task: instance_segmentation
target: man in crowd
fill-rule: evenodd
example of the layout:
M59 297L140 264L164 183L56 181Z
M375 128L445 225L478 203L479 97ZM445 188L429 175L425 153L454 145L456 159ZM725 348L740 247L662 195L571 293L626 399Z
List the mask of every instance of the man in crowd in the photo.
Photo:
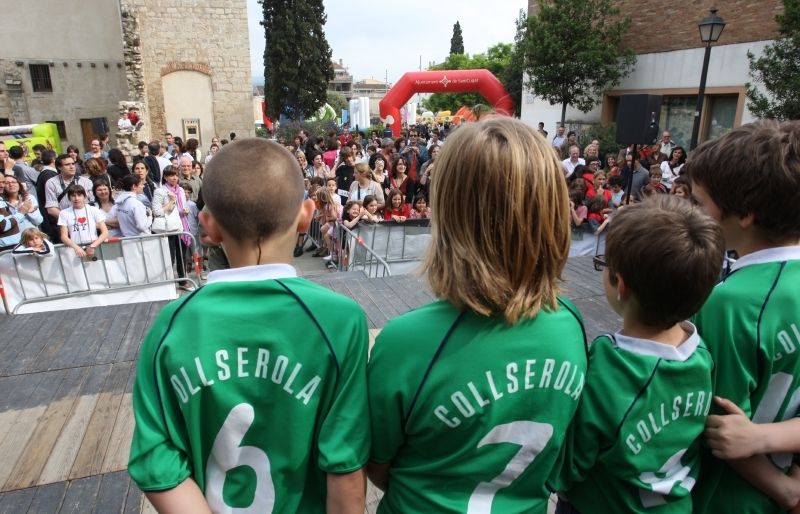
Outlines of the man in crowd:
M671 139L671 135L669 131L664 131L661 138L660 143L660 153L669 158L671 154L672 149L678 145Z
M21 183L25 184L26 190L30 192L34 191L39 174L37 170L26 163L24 159L25 151L21 146L13 146L8 150L8 154L15 163L12 169L16 177Z
M558 125L556 133L552 141L552 146L558 148L562 148L566 142L565 131L565 127L562 125Z
M565 171L565 177L569 178L573 173L577 165L585 165L585 160L579 156L580 152L579 147L574 144L568 147L568 155L570 156L562 161Z
M420 133L415 127L409 130L409 141L407 146L401 151L401 156L405 157L408 162L408 172L409 178L413 181L417 181L417 173L421 168L424 162L428 160L427 148L424 142L420 142Z
M50 221L53 232L48 234L52 236L54 242L60 241L60 235L57 227L57 223L61 210L73 207L67 195L67 188L74 183L80 185L87 191L87 203L95 200L92 192L93 184L86 176L76 176L76 164L74 159L65 153L55 158L55 163L58 170L58 175L45 175L44 169L40 177L40 181L46 180L44 187L44 202L39 204L45 207L45 221ZM45 153L52 151L45 151L43 155L43 160ZM46 176L53 176L47 180Z

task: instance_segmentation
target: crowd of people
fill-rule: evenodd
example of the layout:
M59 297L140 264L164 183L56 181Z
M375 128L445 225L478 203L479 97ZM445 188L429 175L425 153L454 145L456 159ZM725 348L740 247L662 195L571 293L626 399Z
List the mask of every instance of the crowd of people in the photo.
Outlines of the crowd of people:
M622 319L622 327L587 344L580 308L562 296L560 279L567 260L574 223L568 170L550 143L525 124L509 117L493 117L459 128L446 139L429 184L433 239L423 267L437 300L387 322L368 357L369 338L365 313L351 300L298 277L290 263L297 238L322 210L324 224L335 223L334 205L344 204L351 223L366 212L368 222L377 216L378 200L359 206L350 185L367 190L371 183L333 170L334 190L311 196L296 163L302 158L274 142L249 138L222 148L205 170L206 206L200 216L210 240L225 247L232 269L212 271L207 285L164 308L144 340L133 394L136 420L128 472L159 511L219 512L226 511L363 513L366 475L384 492L378 513L546 513L552 492L559 493L558 513L780 513L799 506L800 470L790 455L799 452L800 331L800 123L761 122L744 126L699 147L676 175L692 186L693 201L658 192L617 210L608 231L605 255L597 257L607 302ZM736 250L739 260L718 284L725 250ZM407 190L385 198L384 210L409 203ZM354 170L352 146L343 146L337 154ZM593 175L592 188L603 191L606 184Z
M73 249L78 257L95 259L96 248L111 237L145 236L152 233L181 232L168 237L171 258L180 279L185 278L193 244L191 236L199 238L198 212L202 207L202 178L204 166L227 141L214 137L207 154L203 157L196 139L183 140L167 132L162 141L140 142L131 167L121 149L110 147L107 135L102 135L91 141L89 149L83 155L76 146L70 145L62 155L41 145L33 146L30 150L18 144L8 148L0 141L0 159L5 173L0 185L0 211L3 217L3 226L0 232L0 251L11 249L20 254L53 255L31 248L28 243L41 240L49 248L60 242ZM189 281L181 281L178 286L186 290L194 289Z

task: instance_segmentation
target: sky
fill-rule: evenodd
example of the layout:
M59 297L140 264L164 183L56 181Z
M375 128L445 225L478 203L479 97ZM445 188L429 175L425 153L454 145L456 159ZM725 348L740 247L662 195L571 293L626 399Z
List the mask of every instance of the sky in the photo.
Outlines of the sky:
M341 60L356 81L371 78L383 80L388 76L388 81L393 84L406 72L419 70L421 58L423 71L432 62L441 62L448 56L453 25L459 20L462 30L465 52L469 54L482 53L498 42L513 43L516 19L520 9L527 9L528 0L437 0L430 3L422 2L413 7L407 2L364 2L349 0L324 0L327 17L325 31L334 62ZM264 31L259 22L262 18L262 7L256 0L247 0L252 72L254 79L263 76Z

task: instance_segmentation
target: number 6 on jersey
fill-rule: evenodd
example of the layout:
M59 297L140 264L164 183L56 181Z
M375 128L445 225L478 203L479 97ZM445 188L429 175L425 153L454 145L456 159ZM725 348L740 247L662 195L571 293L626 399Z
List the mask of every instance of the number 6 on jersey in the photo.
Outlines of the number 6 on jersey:
M270 463L267 455L262 449L251 446L239 446L254 420L254 408L246 403L240 403L230 411L214 441L206 470L207 481L205 498L214 513L235 513L240 514L271 513L274 505L275 491L270 472ZM250 467L256 474L256 487L252 505L244 508L235 508L226 504L223 499L223 489L227 472L239 466Z
M509 486L516 478L520 476L547 444L553 435L553 428L551 424L528 421L517 421L496 426L478 443L478 448L490 444L508 443L521 446L500 474L495 477L489 482L481 482L475 489L469 498L467 514L490 514L493 500L496 493L501 489Z

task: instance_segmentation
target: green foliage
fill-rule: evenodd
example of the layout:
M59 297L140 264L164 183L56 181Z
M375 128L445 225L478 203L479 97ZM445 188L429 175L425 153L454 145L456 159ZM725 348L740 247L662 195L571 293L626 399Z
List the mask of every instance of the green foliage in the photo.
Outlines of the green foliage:
M515 107L515 116L521 116L523 71L524 69L524 55L522 51L522 41L524 40L527 26L526 21L527 16L524 11L520 9L518 18L515 20L516 30L513 49L509 60L506 66L498 76L508 92L514 101Z
M600 99L602 93L618 85L621 79L628 75L634 66L636 59L633 50L623 47L623 38L627 35L630 24L630 17L620 17L620 10L609 0L538 0L538 13L528 18L523 40L520 46L524 56L524 69L529 77L526 84L536 95L545 99L552 105L562 104L562 123L567 105L571 105L584 112L591 110Z
M758 117L785 120L800 119L800 0L784 0L784 13L775 17L778 23L780 37L772 44L766 47L762 56L757 59L752 53L748 52L750 75L754 82L761 83L769 95L763 95L752 82L747 84L747 95L750 111Z
M285 144L291 144L295 136L298 135L301 129L307 130L311 137L315 137L319 136L324 137L331 131L339 132L339 127L335 121L329 120L305 121L294 121L281 123L275 133L276 139L283 140Z
M578 133L578 144L582 150L591 143L592 139L598 139L600 143L600 154L606 155L611 154L616 156L622 145L616 142L616 123L605 124L599 123L590 123L582 126ZM575 127L570 127L573 131Z
M462 32L461 27L458 21L453 25L453 35L451 39L450 52L451 55L458 54L464 54L464 45Z
M336 113L337 117L341 116L342 109L349 109L349 104L345 96L339 92L333 91L327 91L327 103L333 108Z
M326 17L322 0L261 0L263 11L262 25L265 31L266 45L264 56L265 76L265 96L268 116L276 120L282 114L293 119L314 114L325 102L328 82L335 76L331 65L332 52L325 37L323 28L326 21Z
M508 89L510 84L505 82L506 72L510 65L514 51L513 45L508 43L500 43L489 48L486 53L477 54L471 57L466 54L450 54L443 63L432 66L430 69L435 70L487 69L500 79ZM480 93L434 93L425 103L426 108L435 113L442 110L449 110L454 112L463 106L471 106L487 102ZM521 84L521 73L519 79Z

